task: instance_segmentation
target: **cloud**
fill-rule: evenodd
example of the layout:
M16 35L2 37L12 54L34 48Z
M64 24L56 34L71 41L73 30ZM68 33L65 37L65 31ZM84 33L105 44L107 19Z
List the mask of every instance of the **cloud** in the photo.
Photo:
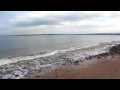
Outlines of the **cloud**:
M83 20L88 19L95 18L101 15L99 14L93 14L89 13L91 14L86 14L82 12L75 12L77 11L69 12L65 11L67 12L59 12L61 11L57 12L52 12L52 11L50 12L46 12L48 13L43 12L39 13L41 12L28 13L24 15L20 16L17 16L15 20L14 20L11 22L15 25L13 26L20 27L29 27L33 26L48 25L60 25L65 23L63 22L74 22Z
M29 27L43 25L57 25L61 23L57 20L45 19L39 18L35 20L21 21L17 21L15 24L15 26L20 27Z
M100 14L94 13L93 14L91 13L86 14L86 13L74 11L72 12L67 12L69 13L65 12L67 13L61 15L61 14L55 16L55 17L63 20L64 21L78 21L88 19L95 18L99 16L100 16Z
M79 33L104 32L120 32L119 28L120 24L119 22L120 20L120 12L116 11L0 11L0 34L14 34L35 33L43 34L46 33L65 33L69 34L75 33Z

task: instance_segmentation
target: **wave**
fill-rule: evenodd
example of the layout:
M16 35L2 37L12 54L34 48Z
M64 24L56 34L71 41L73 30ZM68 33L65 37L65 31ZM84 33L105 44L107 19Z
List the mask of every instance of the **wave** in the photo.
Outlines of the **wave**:
M87 57L97 55L103 53L109 52L109 50L112 46L116 46L116 45L120 44L120 41L113 41L111 42L107 42L99 43L95 45L87 46L80 46L72 47L67 49L59 50L51 50L53 51L47 50L49 51L36 52L30 55L26 56L22 56L11 58L4 58L0 59L0 69L1 67L0 71L1 75L0 73L0 78L6 79L8 78L17 79L22 78L27 74L29 70L33 69L37 69L47 67L53 67L53 69L55 65L59 65L64 64L70 61L70 62L74 62L80 60L85 60ZM44 70L42 73L43 73L46 71Z
M15 63L19 61L27 60L31 60L43 57L53 56L52 55L64 53L72 51L79 50L79 56L78 53L74 53L77 55L72 55L73 58L73 56L79 58L77 57L81 58L79 57L83 58L94 55L101 54L99 53L104 53L108 51L107 49L112 46L117 45L115 44L120 44L120 41L113 41L111 42L105 42L90 46L80 46L72 47L67 49L59 50L49 51L51 50L45 51L37 52L27 56L22 56L11 58L4 58L0 59L0 66L3 65L13 63ZM87 50L82 50L82 49L86 49Z

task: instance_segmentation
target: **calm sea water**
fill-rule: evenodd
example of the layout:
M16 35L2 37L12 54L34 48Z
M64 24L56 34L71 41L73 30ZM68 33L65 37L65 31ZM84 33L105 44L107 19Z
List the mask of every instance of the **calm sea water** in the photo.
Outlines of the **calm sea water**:
M40 36L36 35L38 36L0 36L0 58L13 57L19 56L23 56L31 54L35 52L50 50L62 49L66 49L71 47L80 46L86 46L93 45L104 42L115 41L120 41L120 36L118 35L38 35Z

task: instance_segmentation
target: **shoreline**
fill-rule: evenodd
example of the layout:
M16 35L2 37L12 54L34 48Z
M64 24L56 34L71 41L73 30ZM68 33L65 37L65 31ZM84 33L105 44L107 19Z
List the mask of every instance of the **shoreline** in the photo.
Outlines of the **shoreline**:
M48 71L47 73L41 74L41 70L36 69L29 71L25 77L22 79L120 79L120 69L119 71L120 65L120 56L118 55L113 56L115 57L109 56L105 58L98 59L86 60L84 62L80 63L77 65L73 64L75 65L63 65L59 66L55 69L49 68L45 68L42 70L48 70ZM50 73L49 70L50 70L51 70Z
M59 66L55 69L50 68L46 68L44 69L48 71L49 72L41 74L41 70L34 69L34 70L29 71L25 77L23 78L26 79L120 79L120 69L119 71L120 65L120 44L116 46L114 46L111 48L110 48L109 52L96 55L88 58L88 60L84 60L83 62L78 62L73 64L67 65L63 65Z
M100 67L94 67L95 69L90 69L90 65L92 68L92 64L94 66L96 66L99 61L108 61L108 58L110 62L111 60L112 62L113 56L115 60L113 61L118 61L119 64L120 46L120 44L112 43L108 44L103 44L98 46L94 46L86 48L70 51L63 53L57 53L57 54L45 57L41 57L33 59L27 60L17 61L18 62L11 61L11 63L7 62L3 62L4 65L1 65L0 68L0 78L3 79L46 79L58 79L56 78L61 79L59 78L66 79L71 79L78 78L76 79L93 78L88 76L84 77L86 73L86 75L88 75L92 72L90 71L94 71L96 70L96 72L99 71L100 68L101 71ZM101 64L99 62L98 66L103 64ZM17 57L16 59L14 58L13 60L17 60ZM84 76L81 76L83 72ZM105 66L101 67L104 69ZM111 69L111 70L113 69L109 66ZM95 76L93 75L91 74L91 76ZM10 64L5 64L8 63ZM89 69L88 67L89 65ZM101 72L97 72L99 73Z

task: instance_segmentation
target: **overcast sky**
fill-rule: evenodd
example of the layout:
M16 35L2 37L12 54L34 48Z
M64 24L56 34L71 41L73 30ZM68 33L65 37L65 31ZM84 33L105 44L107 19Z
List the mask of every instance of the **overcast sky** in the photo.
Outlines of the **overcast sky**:
M120 33L120 12L118 11L0 11L0 35L10 35L29 34L77 34L94 33Z

